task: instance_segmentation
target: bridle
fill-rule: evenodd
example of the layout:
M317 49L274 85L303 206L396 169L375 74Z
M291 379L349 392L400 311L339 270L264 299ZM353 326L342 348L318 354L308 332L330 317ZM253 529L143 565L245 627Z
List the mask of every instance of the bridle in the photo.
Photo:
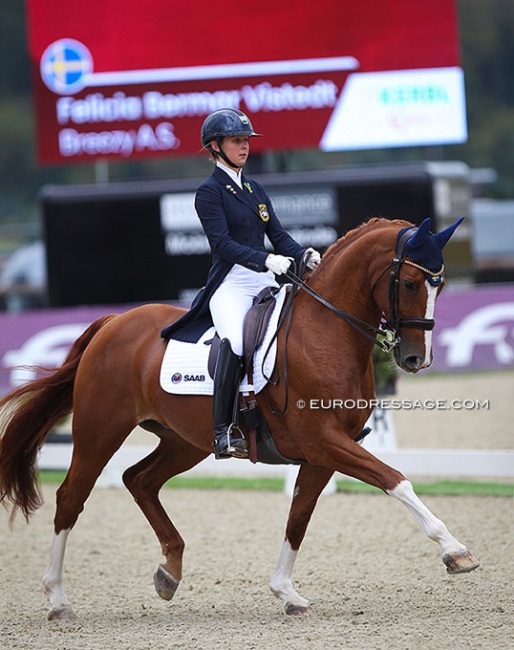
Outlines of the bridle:
M284 346L283 367L285 390L284 407L279 410L270 403L270 407L274 415L280 416L285 414L288 404L287 342L290 329L294 297L299 289L303 290L387 354L400 343L401 339L399 332L401 328L411 328L429 331L433 329L435 324L434 319L418 318L400 318L400 293L399 289L400 281L399 277L402 263L412 266L422 271L433 286L437 286L443 281L444 265L438 273L434 273L428 269L410 260L402 258L407 241L418 228L412 227L403 232L397 241L395 248L395 256L372 285L372 292L385 274L390 270L388 290L389 306L389 315L387 319L383 319L378 328L340 309L322 297L303 280L303 276L307 268L307 263L311 253L307 250L300 262L297 275L294 261L291 266L295 270L288 270L285 275L293 285L281 315L274 335L264 356L263 365L266 358L283 325L287 321ZM266 377L263 369L263 374L272 385L277 385L279 380L278 371L275 367L276 378Z
M399 290L401 265L404 264L412 266L422 271L425 275L432 286L438 286L443 281L444 266L436 273L410 260L403 258L405 246L410 237L416 232L417 228L413 227L406 230L400 237L397 242L395 250L396 255L372 286L372 292L377 283L388 269L391 269L389 276L388 296L389 300L389 317L384 323L384 328L389 331L393 332L396 339L396 344L400 342L400 338L397 334L401 328L410 328L428 331L433 330L435 323L435 319L419 318L400 318Z
M444 265L437 274L410 260L402 258L407 241L418 228L413 226L405 231L398 240L395 249L395 256L373 284L372 292L385 273L390 269L388 290L389 306L389 314L387 319L383 320L378 328L373 326L350 314L341 310L325 299L314 290L300 277L292 271L287 271L286 276L296 288L301 288L345 322L380 348L383 352L389 352L400 343L401 338L399 334L401 328L411 328L429 331L433 329L435 324L434 319L420 318L400 318L400 293L399 289L401 264L405 264L413 266L424 272L428 276L430 283L436 286L441 283L443 278ZM302 260L301 266L305 268L308 257ZM311 254L307 252L304 257Z

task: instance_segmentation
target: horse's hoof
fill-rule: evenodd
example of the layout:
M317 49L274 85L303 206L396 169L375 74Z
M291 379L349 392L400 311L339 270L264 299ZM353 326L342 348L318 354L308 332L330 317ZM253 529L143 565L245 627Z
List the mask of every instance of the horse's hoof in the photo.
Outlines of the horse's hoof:
M77 618L75 614L71 607L67 606L61 606L63 607L53 608L49 611L48 616L48 621L73 621Z
M447 574L454 574L470 572L476 569L480 566L480 563L469 551L465 550L465 551L447 554L441 559L446 566Z
M173 597L181 581L176 580L161 564L154 576L154 585L157 592L160 597L165 600L171 600Z
M304 606L300 605L296 605L292 603L287 603L285 606L285 614L294 616L313 615L313 610L310 605Z

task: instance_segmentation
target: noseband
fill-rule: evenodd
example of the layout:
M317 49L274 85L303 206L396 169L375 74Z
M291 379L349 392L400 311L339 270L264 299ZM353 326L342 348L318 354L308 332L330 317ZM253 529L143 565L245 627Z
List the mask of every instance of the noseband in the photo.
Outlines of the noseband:
M383 276L390 269L388 292L389 302L389 317L377 328L339 309L323 298L292 271L287 271L286 275L296 288L301 288L318 301L329 309L354 329L370 340L384 352L388 352L398 345L401 339L399 332L401 328L411 328L429 331L434 328L435 320L423 318L399 318L400 306L399 277L402 264L408 264L424 272L429 278L430 283L435 286L441 282L443 277L444 265L437 274L409 260L403 258L404 249L407 242L418 228L412 227L404 232L398 241L395 250L395 256L373 284L372 291ZM305 267L307 259L302 259L301 267ZM375 338L379 335L380 339Z

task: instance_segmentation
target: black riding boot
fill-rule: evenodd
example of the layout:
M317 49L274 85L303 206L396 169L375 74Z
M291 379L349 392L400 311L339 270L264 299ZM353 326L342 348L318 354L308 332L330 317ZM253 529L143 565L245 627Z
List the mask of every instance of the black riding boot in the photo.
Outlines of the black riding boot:
M240 458L248 458L246 441L234 424L235 405L240 386L242 367L241 358L232 351L230 342L227 338L221 340L214 376L213 414L214 436L215 434L214 449L216 459L233 457ZM237 437L235 432L240 433Z

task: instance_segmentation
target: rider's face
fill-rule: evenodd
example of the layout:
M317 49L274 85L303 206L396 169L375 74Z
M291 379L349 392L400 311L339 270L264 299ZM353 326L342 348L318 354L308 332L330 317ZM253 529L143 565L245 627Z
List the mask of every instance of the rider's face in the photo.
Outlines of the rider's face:
M249 136L228 136L223 138L221 145L224 152L230 161L241 167L244 165L248 157L250 148L249 143ZM213 148L217 151L218 147L216 142L213 143Z

